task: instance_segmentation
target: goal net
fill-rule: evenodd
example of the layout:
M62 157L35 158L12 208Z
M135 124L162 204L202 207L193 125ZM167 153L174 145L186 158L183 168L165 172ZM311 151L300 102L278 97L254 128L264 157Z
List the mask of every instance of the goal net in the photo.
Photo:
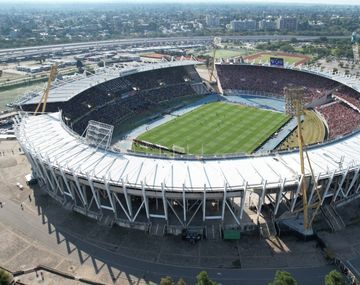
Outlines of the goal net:
M172 149L173 151L181 154L185 154L186 152L185 148L177 145L172 145Z

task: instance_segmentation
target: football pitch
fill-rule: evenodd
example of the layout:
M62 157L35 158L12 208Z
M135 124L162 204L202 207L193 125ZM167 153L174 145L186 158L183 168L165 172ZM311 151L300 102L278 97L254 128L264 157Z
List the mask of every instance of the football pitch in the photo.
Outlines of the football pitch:
M140 135L137 139L155 144L161 145L171 149L175 146L180 147L188 154L195 154L199 155L204 154L251 153L254 151L285 123L290 119L284 114L240 105L222 102L208 103L190 112L185 114ZM136 145L135 150L144 152L148 151L153 153L160 152L155 150L148 150L144 147Z
M245 57L245 59L249 60L250 62L254 61L256 64L265 63L269 63L271 57L282 58L284 59L284 63L289 64L295 64L295 65L307 62L308 61L312 59L309 56L300 54L292 54L280 52L272 52L274 53L266 52L259 52L261 53L256 53Z
M264 54L255 59L255 63L258 64L261 62L264 63L269 63L270 61L270 57L279 57L284 59L284 63L289 64L295 64L305 59L299 57L285 56L277 56L275 53L274 55L270 54Z

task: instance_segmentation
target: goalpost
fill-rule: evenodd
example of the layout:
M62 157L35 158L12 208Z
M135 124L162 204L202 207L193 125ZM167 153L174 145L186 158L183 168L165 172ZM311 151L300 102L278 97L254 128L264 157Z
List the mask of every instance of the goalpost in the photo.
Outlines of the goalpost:
M186 149L183 147L176 145L172 145L172 150L175 152L179 153L186 154Z

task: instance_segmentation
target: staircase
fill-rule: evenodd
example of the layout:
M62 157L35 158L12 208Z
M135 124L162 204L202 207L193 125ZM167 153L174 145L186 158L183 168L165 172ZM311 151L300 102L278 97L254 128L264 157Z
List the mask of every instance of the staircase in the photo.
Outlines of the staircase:
M106 215L103 215L99 216L99 217L97 221L98 224L103 226L112 227L114 224L115 223L114 218L113 216Z
M207 239L210 240L221 240L222 238L222 234L221 225L218 225L212 224L210 225L206 225L205 228L205 234Z
M182 226L167 226L166 229L166 234L175 235L173 236L181 235L183 228Z
M323 205L320 209L332 231L338 231L342 229L346 226L344 222L333 206L328 204L329 205Z
M204 95L209 93L209 90L205 87L203 83L196 83L191 85L192 89L196 92L197 95Z
M72 210L74 206L74 205L73 201L68 201L64 200L63 205L63 207L67 210Z
M156 223L150 223L148 231L149 235L157 236L161 236L165 235L167 231L166 228L167 227L166 224Z
M261 236L266 239L269 239L274 237L277 236L277 233L274 222L271 218L271 220L266 220L262 217L259 217L259 227Z

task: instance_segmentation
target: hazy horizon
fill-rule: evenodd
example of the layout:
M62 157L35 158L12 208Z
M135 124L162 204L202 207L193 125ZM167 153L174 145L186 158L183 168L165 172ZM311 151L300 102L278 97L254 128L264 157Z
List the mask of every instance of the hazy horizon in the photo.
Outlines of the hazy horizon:
M55 5L64 4L72 4L76 5L81 3L82 4L128 4L145 3L149 4L154 3L154 4L169 3L185 3L194 4L198 3L217 4L252 4L256 3L261 4L267 4L271 3L276 4L323 4L329 5L329 0L250 0L243 0L245 1L237 0L221 0L223 1L215 0L124 0L126 1L118 0L107 0L103 1L99 0L77 0L75 4L73 0L57 0L55 4L53 0L14 0L10 1L6 0L4 1L0 0L0 3L9 4L17 3L32 4L36 4L38 3ZM330 5L360 5L360 0L333 0Z

